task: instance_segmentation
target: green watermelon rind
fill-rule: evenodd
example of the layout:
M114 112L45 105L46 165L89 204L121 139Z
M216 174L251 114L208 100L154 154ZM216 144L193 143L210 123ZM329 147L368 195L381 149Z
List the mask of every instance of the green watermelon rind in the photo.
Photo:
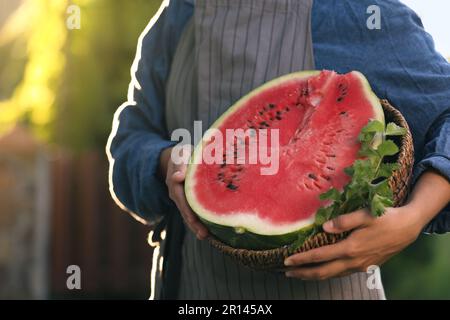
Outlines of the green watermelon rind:
M224 243L234 248L253 250L264 250L275 249L289 245L296 241L302 234L307 235L314 226L313 224L299 230L285 234L276 236L270 235L265 235L257 234L247 230L243 232L239 232L233 227L225 226L216 224L202 218L200 219L208 229L211 234Z
M239 222L243 219L235 219L239 213L235 213L232 219L223 219L218 215L205 209L199 204L193 191L197 182L194 176L196 166L192 163L198 163L202 156L200 146L205 144L211 137L206 134L195 148L190 160L186 174L185 192L187 200L190 206L200 219L208 228L212 234L225 243L235 248L259 250L278 248L290 244L296 240L301 233L307 232L315 226L314 221L314 216L296 223L279 226L270 225L265 221L256 217L258 226L245 225ZM210 128L218 128L230 114L238 110L250 99L261 92L270 88L289 81L300 80L319 75L321 71L312 70L293 73L272 80L254 90L239 100L216 120ZM360 78L363 89L374 110L376 120L385 123L383 110L380 101L373 91L368 81L363 74L357 71L351 71ZM250 219L256 216L251 213L243 213ZM236 232L237 228L246 232ZM379 137L379 143L384 138Z

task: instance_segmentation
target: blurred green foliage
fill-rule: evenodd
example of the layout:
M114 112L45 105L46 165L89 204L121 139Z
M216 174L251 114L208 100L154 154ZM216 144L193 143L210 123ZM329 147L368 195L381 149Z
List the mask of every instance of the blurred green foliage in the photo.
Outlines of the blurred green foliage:
M80 30L73 30L69 32L66 50L67 56L63 85L57 99L59 108L55 123L55 130L58 134L54 136L54 140L59 144L78 150L89 148L103 148L111 127L112 115L116 108L125 101L130 77L130 67L135 55L138 37L160 5L159 0L99 0L88 2L81 6L82 17Z
M81 30L69 30L62 25L67 17L65 7L69 2L65 0L28 0L30 7L22 13L28 17L18 17L3 43L0 36L0 61L8 61L0 64L0 108L7 106L18 112L6 120L26 122L37 130L38 135L52 143L76 151L92 149L103 150L110 130L113 113L125 99L130 78L130 67L134 58L138 37L160 4L160 0L75 0L70 2L81 6ZM387 297L391 299L450 299L450 234L443 236L423 236L415 243L381 268ZM40 87L46 95L40 100L28 95ZM21 94L19 89L26 83L28 89ZM45 70L39 69L43 65L52 66ZM40 111L33 117L33 107ZM48 117L42 116L44 112L50 112Z
M48 137L49 131L49 125L52 121L56 110L55 105L55 99L59 82L59 78L64 69L65 56L63 50L67 37L67 30L64 24L64 13L67 6L67 0L39 0L31 1L23 1L19 7L10 17L0 31L0 47L4 49L0 55L5 61L12 61L0 69L1 74L0 78L7 84L0 91L0 96L7 96L0 101L0 130L18 121L30 124L38 135L42 137Z
M112 115L116 108L125 101L130 75L130 67L135 55L138 37L160 5L160 0L69 0L26 0L0 32L0 60L9 62L0 66L0 131L17 121L29 124L38 136L52 143L78 151L103 148L111 127ZM70 14L66 12L69 3L77 5L81 8L81 28L70 30L66 28L65 23Z
M445 235L423 235L413 244L401 253L390 260L381 268L382 277L386 293L387 299L450 299L450 233Z
M80 30L73 30L69 32L66 50L67 54L67 61L64 73L63 85L57 99L59 108L55 123L57 135L53 139L60 145L64 145L77 150L89 148L103 148L111 127L112 115L116 108L125 101L130 77L130 68L135 55L138 37L160 5L159 0L97 0L88 2L81 6L82 17Z

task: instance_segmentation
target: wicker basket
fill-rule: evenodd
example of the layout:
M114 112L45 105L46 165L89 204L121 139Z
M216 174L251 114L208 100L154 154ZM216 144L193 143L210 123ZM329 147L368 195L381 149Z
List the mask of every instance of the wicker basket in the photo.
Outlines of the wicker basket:
M394 194L394 206L399 206L405 201L408 194L410 181L414 159L414 153L412 137L408 125L406 121L399 111L394 108L387 100L380 100L385 114L386 122L393 122L402 127L407 128L407 134L395 141L400 147L400 151L395 159L388 159L391 161L395 161L400 165L399 169L395 171L389 181L389 184ZM284 247L276 249L266 250L256 250L238 249L228 246L212 236L208 239L212 246L237 260L244 265L254 269L261 270L277 269L283 267L284 260L289 254L288 248ZM345 238L347 234L330 234L322 232L308 239L296 252L304 252L308 250L335 243Z

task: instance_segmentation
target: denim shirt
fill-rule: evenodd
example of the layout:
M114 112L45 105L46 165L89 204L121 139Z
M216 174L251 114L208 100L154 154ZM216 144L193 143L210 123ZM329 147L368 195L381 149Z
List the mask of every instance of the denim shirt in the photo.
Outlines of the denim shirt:
M378 97L387 99L400 110L408 122L414 139L415 161L413 176L413 185L425 170L435 170L450 181L450 64L435 50L432 38L424 29L419 17L409 8L396 0L315 0L313 6L311 28L316 69L329 69L344 73L354 70L361 71L368 79ZM158 176L159 157L163 149L176 144L170 140L164 114L166 86L174 54L183 29L194 11L194 0L173 0L164 2L157 15L152 19L140 38L136 57L131 70L132 80L129 87L128 98L115 114L112 132L108 141L107 152L110 163L110 191L116 203L141 221L154 226L166 216L177 212L175 205L169 198L165 182ZM430 233L441 233L450 232L450 205L446 206L423 231ZM367 8L372 5L379 5L381 16L381 29L369 30L367 26Z

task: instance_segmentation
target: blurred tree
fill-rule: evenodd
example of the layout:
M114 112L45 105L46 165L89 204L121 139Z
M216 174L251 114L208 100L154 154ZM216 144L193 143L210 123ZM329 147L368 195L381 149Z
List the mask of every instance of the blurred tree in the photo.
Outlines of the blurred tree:
M0 78L2 85L0 92L0 129L1 131L18 121L29 124L42 139L79 151L87 149L101 149L105 144L111 125L112 113L126 98L126 93L130 77L129 70L136 51L137 38L159 6L160 0L119 0L115 1L101 0L76 0L69 2L81 8L81 29L69 30L66 26L68 0L27 0L8 20L0 32L0 58L10 61L0 68Z
M63 86L57 96L58 109L55 124L55 133L54 140L57 144L66 146L78 150L97 148L104 148L108 134L111 128L112 114L121 103L125 101L130 77L130 68L135 54L138 37L160 5L160 1L136 0L132 1L126 0L115 1L105 0L95 1L73 1L80 4L82 14L81 19L81 29L69 31L66 49L67 63L63 75Z
M64 22L64 14L67 4L67 0L27 0L19 8L9 19L3 27L0 33L0 46L7 47L5 55L13 62L10 66L2 68L1 79L7 83L13 84L14 88L6 86L6 91L12 90L11 96L7 99L0 102L0 129L4 129L16 121L29 122L41 137L49 137L49 126L54 116L56 91L59 83L59 77L63 69L65 59L62 49L66 40L67 31ZM24 60L26 61L23 70L12 69L21 65Z

